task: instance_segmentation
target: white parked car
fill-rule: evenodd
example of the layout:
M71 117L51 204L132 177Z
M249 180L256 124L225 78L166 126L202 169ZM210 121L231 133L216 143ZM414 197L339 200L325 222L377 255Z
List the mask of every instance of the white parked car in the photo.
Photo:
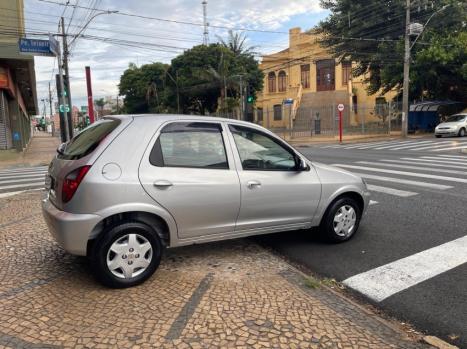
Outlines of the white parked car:
M438 138L444 136L444 135L449 136L455 136L464 137L467 133L467 113L463 113L461 114L456 114L451 116L444 122L438 125L435 129L435 136Z

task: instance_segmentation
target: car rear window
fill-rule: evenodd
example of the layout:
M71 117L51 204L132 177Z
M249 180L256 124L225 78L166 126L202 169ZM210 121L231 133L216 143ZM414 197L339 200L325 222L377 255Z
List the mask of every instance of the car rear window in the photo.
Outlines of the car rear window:
M120 123L120 120L112 119L104 119L93 124L86 128L77 135L59 151L58 158L68 160L74 160L79 159L93 152L104 138L108 136Z

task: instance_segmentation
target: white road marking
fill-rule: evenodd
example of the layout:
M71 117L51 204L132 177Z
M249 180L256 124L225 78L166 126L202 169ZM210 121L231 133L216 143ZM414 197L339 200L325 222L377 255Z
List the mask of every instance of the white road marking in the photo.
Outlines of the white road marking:
M39 182L27 183L24 183L20 185L14 185L4 186L0 186L0 190L11 189L28 187L45 186L45 182L43 181Z
M25 185L29 183L38 183L36 182L40 179L35 178L31 178L29 179L22 179L6 180L0 179L0 189L4 184L19 183L25 183L22 185ZM42 182L45 183L44 175L39 177L43 179Z
M417 193L408 191L400 190L392 188L379 186L368 184L367 186L368 190L372 191L379 192L391 195L393 195L401 197L408 197L413 196L419 194Z
M370 206L378 204L378 201L370 200L369 204Z
M404 160L417 161L427 162L440 163L458 165L463 165L463 164L467 165L463 162L457 161L439 160L438 161L436 157L435 159L434 157L430 159L428 157L428 159L424 157L420 158L404 158L406 157L400 159Z
M444 147L451 145L455 145L460 144L452 141L451 141L443 141L439 142L436 142L436 145L427 146L423 146L419 148L417 148L411 149L415 151L422 150L427 150L439 148Z
M403 144L414 145L415 142L413 140L409 140L411 141L400 142L397 144L386 145L382 147L375 148L375 150L379 150L386 149L390 148L394 146L399 146ZM419 144L418 142L417 144Z
M390 141L388 142L382 143L378 145L379 144L375 144L361 145L357 147L354 148L356 149L360 149L360 150L364 149L368 149L375 148L379 146L386 145L397 146L403 143L399 141Z
M0 198L5 198L9 197L23 193L31 191L35 191L42 190L42 188L37 188L39 189L33 189L18 191L4 193L0 193Z
M421 142L418 142L407 145L394 147L388 148L388 150L402 150L406 149L415 148L421 145L422 144L426 145L436 143L433 141L425 141Z
M446 158L461 159L465 159L467 162L467 155L461 156L463 155L440 155L442 154L436 156L439 158Z
M381 159L380 161L395 163L409 164L414 165L420 165L432 167L452 168L461 169L467 169L467 166L460 166L444 164L436 163L431 163L430 160L421 160L424 161L428 161L428 163L426 162L413 162L418 160L420 159L412 159L412 161L397 160Z
M365 170L372 172L382 172L391 174L395 174L407 176L426 178L439 180L456 182L463 183L467 183L467 179L454 177L441 176L421 173L417 173L411 172L401 171L385 169L370 167L341 164L335 164L331 165L334 166L352 169Z
M460 238L387 264L360 274L351 277L343 281L343 284L365 295L376 302L380 302L393 295L404 290L452 269L467 262L467 235Z
M456 159L446 158L448 159L438 156L421 156L420 158L424 159L428 159L435 160L452 163L454 164L467 165L467 161L460 161L464 159Z
M390 177L381 176L368 174L366 173L361 173L353 172L354 174L367 179L371 179L379 181L387 182L391 182L401 184L411 185L429 188L434 189L444 190L452 188L452 186L438 184L418 181L409 180L405 179Z
M9 179L22 178L45 178L45 173L42 174L35 174L21 175L19 174L14 176L10 175L0 175L0 181Z
M463 145L461 146L457 146L444 148L432 150L432 152L437 152L451 150L463 149L467 149L467 145Z
M385 144L393 143L396 141L392 140L389 140L391 141L374 142L366 143L357 143L349 145L346 145L344 149L351 149L363 147L367 147L379 146Z
M34 167L32 168L21 168L10 169L0 170L0 174L20 173L30 172L47 171L47 167Z
M406 169L410 169L422 171L428 171L440 173L446 173L462 175L467 175L467 171L461 171L453 170L441 169L425 167L415 166L397 164L379 163L372 162L366 161L358 161L355 163L361 164L372 165L388 167L394 168L393 167Z

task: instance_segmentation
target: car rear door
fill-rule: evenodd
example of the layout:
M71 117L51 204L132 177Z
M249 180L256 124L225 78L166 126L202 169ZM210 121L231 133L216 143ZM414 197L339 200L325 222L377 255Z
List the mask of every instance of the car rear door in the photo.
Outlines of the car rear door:
M226 142L226 131L220 122L175 121L164 125L156 135L145 154L142 160L139 171L139 178L146 191L156 202L167 210L175 219L177 226L179 239L193 239L214 234L227 234L233 232L240 205L240 184L233 160L231 147Z
M230 138L233 145L238 170L241 188L241 206L239 215L237 220L236 231L269 228L286 229L299 228L311 222L320 200L321 192L321 184L315 170L312 166L306 171L296 171L296 155L293 149L275 137L261 130L240 125L229 124Z

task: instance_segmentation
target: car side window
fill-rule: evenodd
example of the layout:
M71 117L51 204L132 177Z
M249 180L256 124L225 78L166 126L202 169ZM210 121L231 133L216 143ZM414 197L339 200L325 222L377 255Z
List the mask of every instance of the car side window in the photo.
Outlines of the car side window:
M243 169L244 170L277 171L290 171L296 169L296 160L293 152L282 145L272 137L258 130L236 125L228 125L233 136L239 154Z
M168 125L163 128L150 154L149 160L152 165L160 167L176 167L195 168L218 169L229 169L222 133L222 129L221 125L216 123L196 122L176 122Z

